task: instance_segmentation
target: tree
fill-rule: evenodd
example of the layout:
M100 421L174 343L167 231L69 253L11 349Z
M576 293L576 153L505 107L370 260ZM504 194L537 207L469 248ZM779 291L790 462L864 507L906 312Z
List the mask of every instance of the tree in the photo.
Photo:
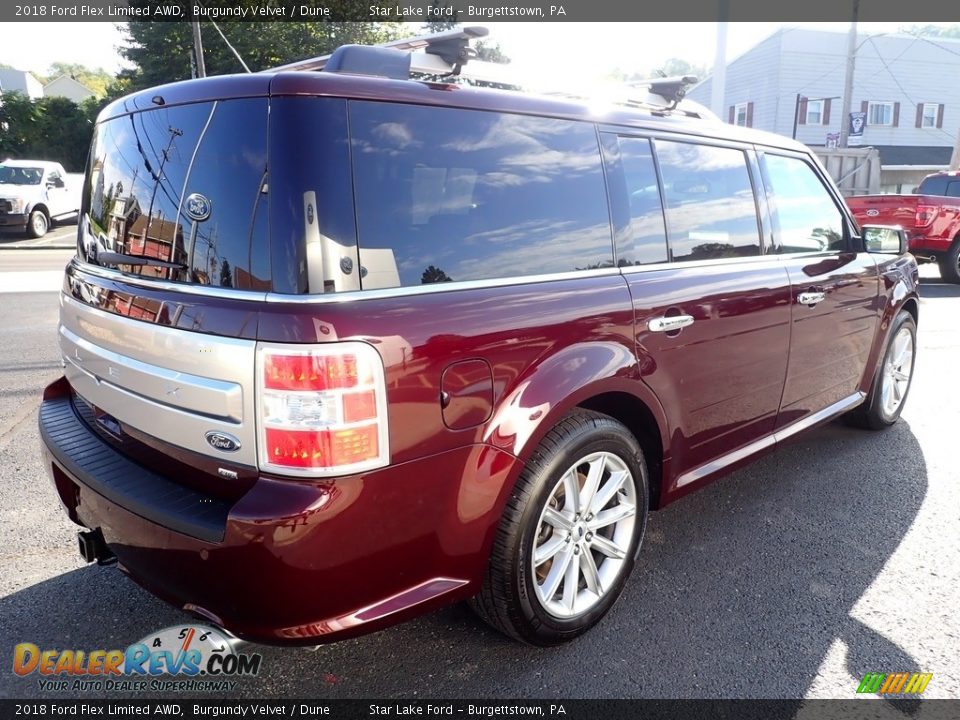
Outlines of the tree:
M220 269L220 285L223 287L233 287L233 275L232 270L228 261L225 258L222 262Z
M907 34L918 36L950 38L960 38L960 25L955 25L941 26L940 25L912 25L900 28L900 32Z
M620 82L631 83L658 77L665 77L687 75L692 75L703 81L710 69L703 65L697 65L680 58L669 58L657 67L645 72L628 72L619 68L614 69L610 74L611 78Z
M61 162L69 172L77 172L83 169L91 139L94 122L103 102L95 98L90 98L78 104L62 97L46 97L33 100L18 92L3 94L0 112L0 157L20 157Z
M398 37L402 34L402 26L397 22L232 22L217 25L253 72L295 61L328 53L343 44L374 44ZM126 30L128 47L121 49L121 54L136 67L121 73L120 80L127 92L184 79L191 78L192 33L190 23L129 21ZM201 22L206 70L208 75L215 75L244 72L243 68L210 22ZM356 3L349 0L339 0L328 4L333 14L348 12ZM241 5L257 5L245 0Z
M442 270L430 264L422 273L421 284L428 284L442 282L449 282L453 280Z

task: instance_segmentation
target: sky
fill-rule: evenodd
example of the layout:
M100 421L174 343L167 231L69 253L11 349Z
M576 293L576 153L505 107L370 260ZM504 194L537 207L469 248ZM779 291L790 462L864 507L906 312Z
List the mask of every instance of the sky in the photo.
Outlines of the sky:
M682 58L696 65L713 66L716 35L716 23L622 23L525 22L521 23L486 23L492 40L498 42L517 68L542 76L555 76L580 82L604 77L613 69L645 73L672 57ZM124 66L116 48L123 43L123 34L118 23L27 23L0 23L0 63L44 74L52 62L62 61L117 71ZM727 60L732 60L781 27L807 27L847 32L849 23L728 23ZM893 33L906 23L860 23L858 30L862 33ZM211 44L220 41L211 28L203 34ZM83 42L77 42L78 26L83 28ZM411 35L419 34L419 25L411 25Z

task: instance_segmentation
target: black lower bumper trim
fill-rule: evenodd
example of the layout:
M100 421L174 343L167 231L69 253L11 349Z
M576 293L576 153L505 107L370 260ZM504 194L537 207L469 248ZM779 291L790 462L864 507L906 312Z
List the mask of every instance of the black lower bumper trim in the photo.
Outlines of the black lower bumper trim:
M230 505L226 501L197 492L150 471L126 458L99 438L77 415L69 397L60 397L42 402L39 415L39 427L42 440L52 455L68 474L87 487L123 508L161 526L201 540L218 543L223 540Z

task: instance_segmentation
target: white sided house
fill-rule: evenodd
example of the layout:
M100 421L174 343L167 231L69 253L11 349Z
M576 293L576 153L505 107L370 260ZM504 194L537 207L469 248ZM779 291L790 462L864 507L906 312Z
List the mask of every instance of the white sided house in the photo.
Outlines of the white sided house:
M8 93L13 92L18 92L26 96L31 99L37 99L43 97L44 93L44 89L42 83L33 76L30 72L13 69L0 69L0 92Z
M860 146L879 150L881 168L879 192L911 192L928 173L948 168L960 125L960 70L960 40L897 34L859 35L857 42L851 111L867 114ZM794 137L814 149L828 145L828 136L841 133L842 102L848 45L848 33L784 27L729 63L726 74L723 119L732 124L745 125ZM712 81L709 77L689 92L688 98L709 105Z
M61 75L43 87L43 95L46 97L62 97L78 103L95 95L93 91L69 75Z

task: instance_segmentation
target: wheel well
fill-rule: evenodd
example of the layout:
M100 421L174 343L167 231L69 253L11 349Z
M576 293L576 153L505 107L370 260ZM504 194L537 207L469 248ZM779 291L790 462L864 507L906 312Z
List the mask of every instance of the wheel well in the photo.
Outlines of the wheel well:
M636 438L640 445L647 463L649 481L650 509L658 507L661 489L663 450L657 423L652 413L645 403L632 395L620 392L611 392L598 395L581 403L579 407L601 413L612 417L626 426Z
M912 297L906 300L903 305L903 309L910 313L914 320L915 324L919 325L919 319L918 315L919 313L917 299Z
M50 214L48 208L42 203L36 203L30 210L31 215L35 210L42 210L48 219L50 218Z

